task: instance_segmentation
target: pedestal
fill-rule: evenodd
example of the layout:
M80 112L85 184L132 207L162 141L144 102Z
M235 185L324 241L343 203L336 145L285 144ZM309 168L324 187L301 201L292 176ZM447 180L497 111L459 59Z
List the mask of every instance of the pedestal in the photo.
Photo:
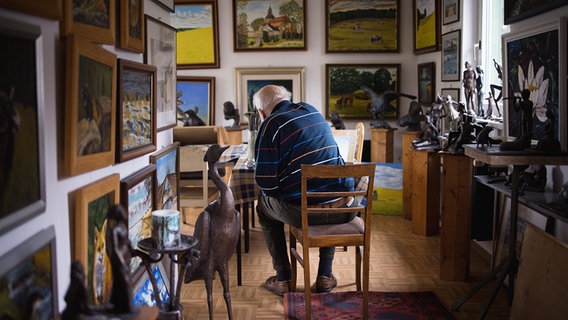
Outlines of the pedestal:
M376 162L393 163L393 148L394 132L397 128L371 128L371 162Z
M411 147L412 145L412 141L416 139L422 133L420 132L406 131L401 133L402 137L402 157L403 179L403 200L402 204L403 212L403 217L408 220L412 219L412 205L411 201L412 197L412 151Z
M441 234L440 247L441 251L440 272L440 279L450 281L467 281L469 277L470 267L470 241L471 222L470 213L472 194L472 159L462 154L455 154L440 152L442 168L441 191L442 196L441 223Z
M425 150L415 150L411 149L412 153L413 161L412 177L413 181L412 186L412 232L424 236L434 235L439 233L440 203L440 158L437 151Z
M243 143L243 139L242 136L243 132L243 128L225 128L225 130L227 134L228 144L231 145L238 145Z

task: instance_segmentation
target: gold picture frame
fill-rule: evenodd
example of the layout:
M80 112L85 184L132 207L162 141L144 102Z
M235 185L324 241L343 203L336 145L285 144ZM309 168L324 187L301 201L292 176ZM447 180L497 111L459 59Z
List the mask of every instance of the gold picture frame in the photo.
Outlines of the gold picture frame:
M119 39L118 43L119 47L137 53L144 53L145 47L144 45L145 41L145 28L144 5L144 0L131 0L129 1L120 1L119 8L120 12Z
M114 54L87 40L77 38L70 36L67 43L66 97L65 104L65 143L64 172L68 176L86 172L114 164L115 155L116 129L116 79L117 59Z
M61 20L63 17L63 0L24 0L26 1L18 0L1 0L0 3L1 6L15 10L43 17L54 20Z
M441 18L440 5L440 0L414 0L413 8L414 16L414 53L419 54L436 51L440 49L440 32L441 28L440 23Z
M92 304L103 304L107 302L110 297L112 282L112 275L110 265L106 251L106 221L109 209L120 201L120 174L112 174L77 190L75 194L75 201L74 260L78 260L83 264L87 280L86 283L88 290L88 301ZM102 274L100 278L95 274Z
M253 109L252 98L255 92L262 87L270 84L281 85L287 88L292 94L292 102L299 102L304 101L305 97L305 67L288 67L260 68L236 68L237 98L236 100L241 117L241 123L248 124L248 118L244 116L246 112Z
M112 45L116 44L116 0L109 0L102 2L97 6L93 6L87 1L78 1L64 0L64 17L61 26L61 35L64 37L72 34L99 43Z

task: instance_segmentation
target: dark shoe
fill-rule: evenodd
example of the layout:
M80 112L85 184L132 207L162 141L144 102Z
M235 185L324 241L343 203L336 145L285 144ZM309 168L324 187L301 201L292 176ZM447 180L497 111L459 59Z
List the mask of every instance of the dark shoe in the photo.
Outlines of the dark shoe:
M285 292L286 293L290 291L291 284L291 280L287 280L279 281L277 280L276 276L272 276L267 279L263 285L263 287L272 292L280 296L283 296Z
M316 282L316 292L321 293L325 292L329 292L337 286L337 279L331 273L330 277L324 276L318 276Z

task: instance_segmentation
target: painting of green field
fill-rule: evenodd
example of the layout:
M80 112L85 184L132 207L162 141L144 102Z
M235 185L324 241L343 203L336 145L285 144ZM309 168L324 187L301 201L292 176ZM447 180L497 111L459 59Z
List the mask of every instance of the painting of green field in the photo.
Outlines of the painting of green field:
M180 31L177 32L177 64L181 65L186 64L199 64L214 63L215 59L213 27L202 28Z
M402 215L402 163L377 163L374 180L372 211L374 214L391 215Z
M329 30L329 40L328 49L331 51L398 51L397 32L397 18L385 19L376 19L362 18L360 19L354 19L344 20L330 25Z
M436 13L434 12L424 18L419 20L418 25L416 29L416 36L415 41L416 49L420 49L432 47L436 46L437 31L436 24Z

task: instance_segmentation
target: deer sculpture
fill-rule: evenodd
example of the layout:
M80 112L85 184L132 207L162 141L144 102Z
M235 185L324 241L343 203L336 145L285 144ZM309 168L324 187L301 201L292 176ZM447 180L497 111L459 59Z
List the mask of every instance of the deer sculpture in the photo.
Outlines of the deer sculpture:
M191 251L184 257L187 262L184 280L186 284L196 280L203 279L206 287L209 318L213 320L212 291L212 286L216 271L219 275L223 288L223 294L227 307L229 319L233 319L229 286L228 262L236 248L240 235L240 213L235 209L233 194L220 175L216 165L221 155L229 146L222 147L215 143L207 149L203 160L209 163L208 174L220 192L220 198L211 202L198 217L195 224L194 238L199 239L196 249Z

